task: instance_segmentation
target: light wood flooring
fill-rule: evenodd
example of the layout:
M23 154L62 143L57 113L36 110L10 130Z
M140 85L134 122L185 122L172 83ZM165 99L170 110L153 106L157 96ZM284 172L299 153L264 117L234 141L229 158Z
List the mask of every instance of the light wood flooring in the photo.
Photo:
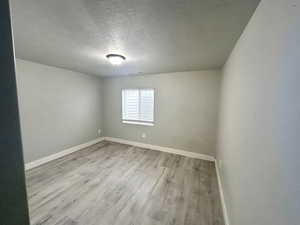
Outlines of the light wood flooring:
M162 152L138 148L131 146L108 142L102 142L26 172L27 186L31 225L224 225L214 164L210 162Z

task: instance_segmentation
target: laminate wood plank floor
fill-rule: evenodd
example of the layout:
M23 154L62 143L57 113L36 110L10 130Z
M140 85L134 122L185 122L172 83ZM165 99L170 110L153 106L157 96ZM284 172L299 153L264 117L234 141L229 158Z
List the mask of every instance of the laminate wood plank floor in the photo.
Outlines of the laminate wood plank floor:
M31 225L224 225L215 170L214 163L173 154L139 148L131 146L104 141L90 147L56 160L26 172L27 187Z

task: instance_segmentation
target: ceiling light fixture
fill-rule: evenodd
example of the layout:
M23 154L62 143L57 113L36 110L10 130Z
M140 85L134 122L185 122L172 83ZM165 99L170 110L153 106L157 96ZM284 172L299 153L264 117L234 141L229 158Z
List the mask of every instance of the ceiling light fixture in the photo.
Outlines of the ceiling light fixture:
M106 56L111 64L114 65L120 65L124 62L126 58L124 56L116 54L110 54L106 55Z

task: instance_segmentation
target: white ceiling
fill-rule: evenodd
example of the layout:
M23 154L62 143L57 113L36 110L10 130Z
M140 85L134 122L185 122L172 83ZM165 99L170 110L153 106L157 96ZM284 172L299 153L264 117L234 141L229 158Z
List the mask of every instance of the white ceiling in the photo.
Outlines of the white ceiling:
M223 65L252 14L258 4L259 0L11 0L15 45L17 57L50 65L102 76L161 73L165 72L186 71L219 68ZM121 66L111 66L104 56L110 53L122 54L127 58L126 63Z

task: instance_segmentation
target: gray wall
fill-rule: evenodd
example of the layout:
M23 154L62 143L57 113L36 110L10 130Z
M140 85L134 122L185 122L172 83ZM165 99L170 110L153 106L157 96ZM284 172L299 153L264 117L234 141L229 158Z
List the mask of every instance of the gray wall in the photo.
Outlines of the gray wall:
M224 80L222 90L222 104L220 116L220 124L219 141L217 155L221 169L221 174L231 225L294 225L299 224L300 218L300 181L299 177L300 165L300 80L300 2L295 0L262 0L258 8L233 51L224 68Z
M110 78L104 79L104 97L105 101L104 114L104 125L105 135L108 136L157 145L185 150L214 156L216 147L216 134L219 99L219 93L221 78L220 71L200 71L196 72L187 72L166 74ZM152 127L138 125L122 124L121 119L121 89L124 88L155 88L155 125ZM141 136L144 131L148 137L144 139Z
M17 82L21 123L25 162L29 162L60 151L73 146L87 142L98 137L97 129L102 127L102 100L101 87L102 83L100 78L58 68L35 63L18 59L16 64L17 68Z

